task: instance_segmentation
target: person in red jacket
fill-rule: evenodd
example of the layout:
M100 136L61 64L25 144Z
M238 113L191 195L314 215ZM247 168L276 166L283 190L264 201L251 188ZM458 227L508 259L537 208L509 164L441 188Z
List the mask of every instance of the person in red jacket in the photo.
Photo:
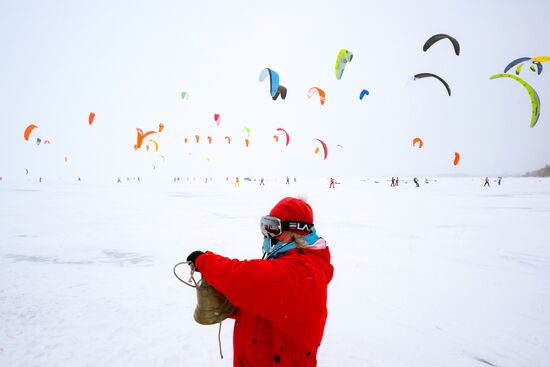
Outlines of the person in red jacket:
M244 260L230 259L211 252L194 251L187 258L203 276L206 281L225 296L237 309L231 317L235 319L233 342L234 348L234 367L293 366L308 367L317 365L316 355L322 339L327 316L327 287L333 276L333 267L330 262L330 252L325 240L317 235L313 220L313 210L303 199L287 197L275 205L268 216L262 217L260 224L264 238L262 259Z

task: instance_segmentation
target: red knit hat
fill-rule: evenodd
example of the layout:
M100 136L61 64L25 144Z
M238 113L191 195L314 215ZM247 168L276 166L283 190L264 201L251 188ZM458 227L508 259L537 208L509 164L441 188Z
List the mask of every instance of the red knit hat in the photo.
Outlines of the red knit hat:
M308 223L313 225L313 212L311 207L303 200L299 198L287 197L276 204L271 211L269 215L279 218L281 221L286 222L292 221Z

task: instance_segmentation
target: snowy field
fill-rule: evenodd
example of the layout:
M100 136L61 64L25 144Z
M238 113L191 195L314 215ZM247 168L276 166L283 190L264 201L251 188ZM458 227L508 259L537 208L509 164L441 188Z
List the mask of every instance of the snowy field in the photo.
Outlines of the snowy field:
M256 182L242 182L240 188L234 188L231 182L127 183L109 185L50 182L0 182L0 366L232 366L232 321L225 321L221 332L225 359L218 357L217 327L196 325L192 316L196 301L194 290L179 283L172 273L172 266L196 249L211 250L230 257L251 258L261 257L260 219L281 197L306 193L314 210L318 233L328 240L336 273L329 287L329 316L318 358L320 366L463 367L473 366L524 367L550 367L550 179L505 178L501 186L482 187L483 178L442 178L416 189L411 182L392 189L386 181L343 179L334 191L328 189L328 179L294 183L267 180L264 188Z

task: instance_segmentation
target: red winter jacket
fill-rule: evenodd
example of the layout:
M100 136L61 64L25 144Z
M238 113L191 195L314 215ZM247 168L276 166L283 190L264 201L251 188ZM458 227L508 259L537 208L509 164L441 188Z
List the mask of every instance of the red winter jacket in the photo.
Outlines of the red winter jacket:
M327 287L333 275L333 267L330 263L330 253L327 246L321 248L291 249L276 259L264 260L234 260L209 252L197 257L196 265L208 283L227 297L237 308L232 317L235 318L234 337L234 367L294 366L301 367L317 366L316 354L321 342L327 315Z

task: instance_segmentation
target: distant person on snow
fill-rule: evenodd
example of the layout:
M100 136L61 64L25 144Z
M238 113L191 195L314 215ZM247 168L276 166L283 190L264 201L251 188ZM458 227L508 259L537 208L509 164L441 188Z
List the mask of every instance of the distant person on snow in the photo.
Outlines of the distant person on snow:
M187 258L203 276L205 280L237 307L232 316L235 320L233 340L234 352L234 366L284 366L313 367L317 365L316 355L322 339L327 316L327 289L333 275L333 267L330 262L330 252L325 240L317 235L313 222L313 210L304 200L288 197L277 203L268 216L261 217L261 231L264 237L263 248L264 255L262 259L242 261L221 256L211 252L194 251Z
M331 177L330 180L329 188L335 188L335 179Z
M413 181L416 185L416 187L420 187L419 185L419 181L417 177L414 177Z
M499 176L498 179L498 185L500 186L501 185L502 177Z
M485 179L485 183L484 183L483 187L487 186L491 187L490 186L489 178L487 176Z
M240 187L240 182L238 177L236 177L234 186L236 187Z
M286 179L286 184L290 184L290 179L288 176Z
M395 179L393 176L391 180L391 185L389 186L394 187L395 185Z
M395 186L399 186L399 179L400 178L396 177L395 182Z
M265 186L264 180L263 176L260 180L260 184L258 185L262 185Z

